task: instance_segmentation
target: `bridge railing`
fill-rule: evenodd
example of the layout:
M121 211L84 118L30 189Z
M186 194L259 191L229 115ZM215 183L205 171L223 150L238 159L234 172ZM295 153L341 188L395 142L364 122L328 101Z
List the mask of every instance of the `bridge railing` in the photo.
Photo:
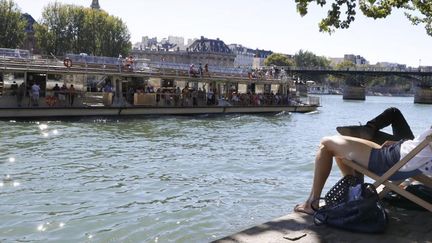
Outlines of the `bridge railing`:
M296 66L263 66L259 68L261 68L266 70L269 69L275 68L280 70L291 71L342 71L340 72L349 71L361 71L384 72L430 72L432 71L432 67L417 67L419 68L411 67L384 67L372 66L356 67L358 66L352 67L343 68L321 67L310 67L304 66L300 67Z

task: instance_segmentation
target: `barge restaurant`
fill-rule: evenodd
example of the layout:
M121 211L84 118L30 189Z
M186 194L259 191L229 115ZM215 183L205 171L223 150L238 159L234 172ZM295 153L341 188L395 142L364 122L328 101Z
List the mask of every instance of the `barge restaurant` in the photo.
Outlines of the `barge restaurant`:
M218 67L202 67L183 64L156 62L129 58L125 59L72 54L68 54L63 60L52 58L37 58L25 50L9 49L0 49L0 119L16 119L76 117L103 116L176 115L250 113L309 112L317 110L320 101L318 97L299 98L295 93L293 83L285 76L274 78L251 78L247 70L238 68Z

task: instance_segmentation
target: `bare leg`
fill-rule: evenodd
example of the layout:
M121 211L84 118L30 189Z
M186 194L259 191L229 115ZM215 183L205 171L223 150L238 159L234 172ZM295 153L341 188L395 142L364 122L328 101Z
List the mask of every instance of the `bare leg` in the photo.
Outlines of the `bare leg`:
M324 137L322 140L315 159L315 165L313 183L309 197L304 203L297 205L293 210L297 212L301 212L309 214L313 214L312 203L318 203L317 200L321 197L322 190L329 175L332 167L333 157L340 163L343 158L349 159L355 161L363 166L367 168L370 154L372 148L379 148L379 145L363 139L345 136L333 136L329 137ZM341 166L342 173L349 173L353 171L345 166Z
M354 170L350 167L344 164L342 160L342 158L336 157L335 156L335 160L339 168L340 169L343 176L350 175L355 175L355 170Z

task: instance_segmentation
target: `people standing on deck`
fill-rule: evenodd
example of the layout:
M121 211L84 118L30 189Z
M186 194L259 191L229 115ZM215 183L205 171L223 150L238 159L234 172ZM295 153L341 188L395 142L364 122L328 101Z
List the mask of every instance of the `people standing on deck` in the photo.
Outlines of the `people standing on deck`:
M32 103L33 106L37 106L39 105L38 101L39 101L40 92L40 88L38 84L36 82L32 85L31 89Z
M103 91L104 92L109 93L113 92L113 89L110 83L108 83L104 86Z
M73 106L74 101L76 93L74 86L71 83L69 90L69 98L70 106Z
M175 106L178 106L179 104L180 97L181 93L180 87L177 86L175 89L174 102Z
M192 101L192 106L198 106L198 92L196 88L193 88L191 93Z
M135 89L133 87L129 87L127 90L126 97L128 103L129 101L129 104L134 104L134 97Z
M214 94L212 88L210 87L208 92L207 93L207 105L212 105L213 103L214 98Z
M248 67L247 71L248 73L248 77L250 81L253 77L253 71L252 67Z
M22 101L24 97L26 90L25 84L23 81L23 84L22 82L18 88L17 93L17 103L18 107L21 107L22 103Z
M11 86L11 92L12 90L11 95L14 96L15 96L17 92L18 86L16 82L14 80Z
M191 64L189 68L189 76L196 77L198 77L196 75L197 73L195 69L195 68L194 64Z
M188 106L189 104L189 95L190 97L189 90L189 84L185 84L187 85L183 88L182 93L182 106Z
M57 83L56 83L52 90L54 94L55 99L59 99L59 94L60 88Z
M199 63L198 72L201 78L202 76L203 78L203 68L201 63Z
M132 71L133 69L133 65L134 61L132 55L127 56L129 57L126 57L125 63L126 61L126 67L128 71Z
M161 99L161 92L162 92L160 88L159 87L156 91L156 102L159 107L159 103Z
M210 76L208 63L206 63L204 67L204 71L209 78Z
M119 56L117 60L118 64L118 71L120 72L121 71L121 67L123 62L123 58L121 54L119 54Z
M61 88L60 87L59 97L59 101L63 103L63 105L66 101L66 95L68 91L68 89L66 85L67 84L63 84Z

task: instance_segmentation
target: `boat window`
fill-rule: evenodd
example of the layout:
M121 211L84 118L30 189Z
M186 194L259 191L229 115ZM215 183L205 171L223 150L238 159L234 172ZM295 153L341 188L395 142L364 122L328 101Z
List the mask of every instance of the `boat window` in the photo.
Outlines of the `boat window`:
M279 91L279 86L281 85L277 84L273 84L272 86L271 84L271 92L274 92L272 93L277 94Z
M255 92L256 94L260 94L264 93L264 85L260 84L257 84L255 87Z
M62 75L58 74L48 74L48 78L46 86L47 91L48 90L52 90L53 88L56 84L61 87L63 83L62 79L63 79Z
M86 91L87 89L87 79L85 75L83 74L65 74L67 75L63 75L61 81L69 88L72 84L74 87L75 91Z
M247 93L247 88L248 88L247 86L249 85L245 84L238 84L238 92L241 93Z
M0 82L0 86L1 92L0 90L1 95L9 96L12 95L16 95L17 90L19 85L21 85L24 81L24 73L3 73Z

